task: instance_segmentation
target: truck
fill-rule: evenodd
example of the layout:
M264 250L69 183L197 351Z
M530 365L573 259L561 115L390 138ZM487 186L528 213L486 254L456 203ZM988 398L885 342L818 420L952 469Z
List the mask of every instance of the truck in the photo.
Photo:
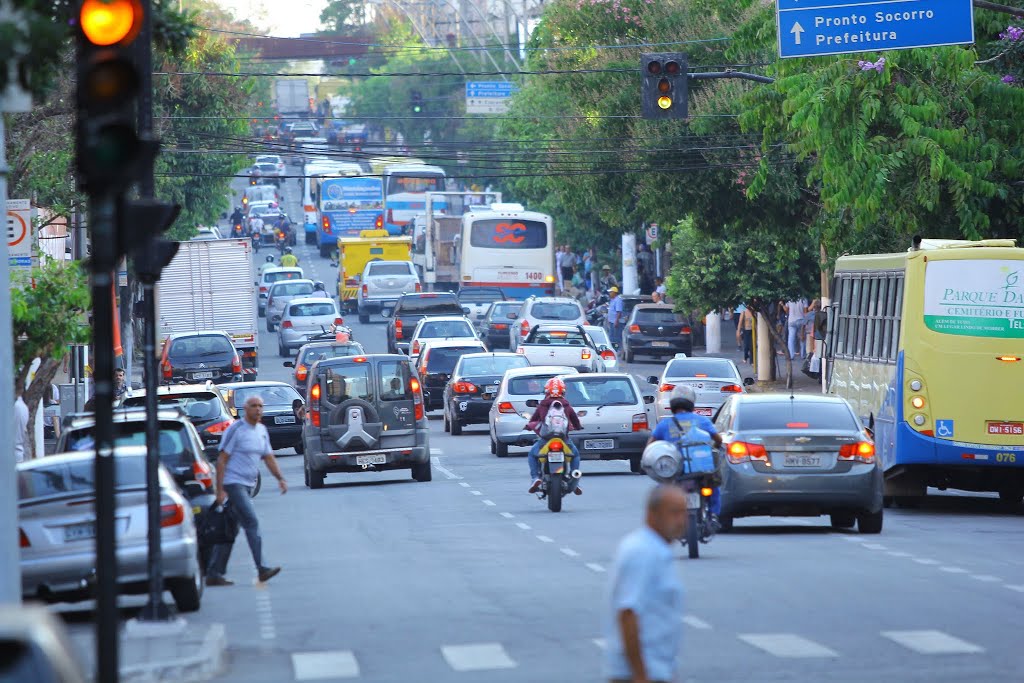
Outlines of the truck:
M242 361L244 380L254 381L258 374L257 315L257 298L252 266L252 245L249 239L219 239L212 240L181 242L176 255L164 271L156 289L157 335L164 340L172 333L219 329L229 335Z
M501 192L426 192L424 213L414 217L411 223L413 240L413 262L418 269L421 282L428 291L457 291L460 284L459 270L462 220L464 214L476 208L501 202Z
M350 312L356 312L358 307L358 294L365 266L372 261L409 261L411 256L412 239L407 236L392 237L383 229L361 231L358 237L339 237L337 241L338 251L338 291L340 310Z
M274 94L277 111L282 115L289 115L308 114L310 110L310 100L309 84L307 80L298 78L282 78L274 80Z
M516 352L526 358L531 365L552 365L573 367L580 373L601 372L605 369L597 346L581 326L573 325L542 324L534 326L527 337L519 343Z

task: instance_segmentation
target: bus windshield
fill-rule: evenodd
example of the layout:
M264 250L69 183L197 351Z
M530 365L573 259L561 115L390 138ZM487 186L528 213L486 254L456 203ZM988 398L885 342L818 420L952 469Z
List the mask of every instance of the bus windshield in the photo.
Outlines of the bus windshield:
M433 175L391 175L388 179L387 194L411 193L418 194L425 193L429 191L444 191L444 180L443 176Z
M472 247L503 249L539 249L547 246L547 227L543 222L527 220L486 219L473 222L470 232L470 243Z

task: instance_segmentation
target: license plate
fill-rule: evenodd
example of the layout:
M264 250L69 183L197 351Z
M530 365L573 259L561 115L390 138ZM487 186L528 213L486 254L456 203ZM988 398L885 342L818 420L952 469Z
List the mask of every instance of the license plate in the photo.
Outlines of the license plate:
M821 456L815 455L786 455L784 459L784 466L788 468L790 467L801 468L817 468L821 466Z
M486 390L487 392L492 394L497 393L499 386L498 384L493 384L495 385L490 385Z
M193 379L212 379L214 375L213 376L213 372L194 372L193 375Z
M608 450L614 448L614 439L588 439L583 442L584 449L589 450Z
M713 408L697 407L694 409L694 413L700 415L704 416L711 417L713 413Z
M687 509L700 509L700 492L687 492L686 495L687 505Z
M274 417L275 424L293 424L296 422L296 418L292 415L283 415Z
M548 452L547 457L548 461L552 463L564 463L565 458L563 452Z
M653 347L668 347L669 343L666 341L655 341L651 343Z
M990 435L1024 435L1024 423L1020 422L987 422L987 433Z
M70 525L64 527L64 538L65 542L91 539L95 537L96 533L95 522L87 522L78 524Z
M387 463L387 456L383 454L378 454L376 455L371 455L357 456L356 461L357 465L381 465Z

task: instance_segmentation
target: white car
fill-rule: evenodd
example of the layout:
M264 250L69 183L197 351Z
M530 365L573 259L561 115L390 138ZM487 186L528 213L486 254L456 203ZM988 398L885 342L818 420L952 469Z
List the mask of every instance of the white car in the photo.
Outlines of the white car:
M753 383L752 379L744 379L733 361L727 358L705 357L677 357L667 363L660 379L657 398L657 415L659 419L670 414L669 403L672 391L677 385L686 385L692 387L696 395L695 413L711 418L728 397L745 392L745 386Z
M575 368L563 366L532 366L507 370L504 375L489 412L488 418L491 447L491 452L499 457L507 457L511 446L529 448L537 438L533 432L527 432L523 430L532 415L534 409L526 405L526 401L543 399L545 382L553 377L577 374Z
M258 155L255 160L254 165L266 163L274 164L277 169L279 176L284 176L286 171L285 163L281 157L277 155Z
M582 431L569 431L569 437L583 460L629 460L631 472L641 473L641 457L653 427L647 405L656 399L652 394L645 397L635 378L626 372L576 375L564 378L566 388L565 397L575 410L583 427Z
M464 317L454 316L438 316L423 318L417 323L409 342L409 356L415 362L425 345L431 341L442 340L461 340L470 339L476 341L480 340L478 334L471 322Z
M575 299L567 297L530 297L525 300L514 324L510 325L510 331L509 350L515 351L521 341L525 339L534 326L545 323L554 324L563 324L573 326L587 324L583 309Z
M602 361L606 372L617 372L620 370L619 365L619 360L612 343L605 328L598 326L588 325L584 325L583 329L594 343Z
M266 307L269 295L270 288L273 283L286 280L295 280L304 279L304 273L302 269L298 267L271 267L265 269L256 284L258 289L258 315L262 317L266 314Z

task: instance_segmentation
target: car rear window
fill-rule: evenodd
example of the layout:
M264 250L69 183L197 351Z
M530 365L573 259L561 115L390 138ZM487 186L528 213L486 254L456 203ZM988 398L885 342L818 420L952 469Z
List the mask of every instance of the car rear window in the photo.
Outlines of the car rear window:
M296 271L274 271L263 274L265 283L275 283L284 280L301 279L303 274L299 271L295 270Z
M229 356L235 354L231 343L226 337L218 335L201 335L180 338L172 340L168 355L171 361L201 358L211 358L215 356Z
M160 424L158 435L158 445L161 462L169 468L191 466L193 457L190 447L188 431L179 423L165 423ZM146 446L145 422L141 421L116 422L117 435L114 444L119 447L128 446ZM87 451L95 448L93 427L87 427L73 431L66 443L66 451Z
M607 333L603 328L595 328L593 329L586 329L587 333L595 344L599 345L610 346L611 343Z
M426 297L408 297L400 299L398 306L400 313L406 313L436 315L449 314L453 312L462 313L461 307L456 298L448 296L442 297L430 296Z
M678 359L670 361L665 374L667 378L690 377L727 378L732 379L736 377L736 372L730 362L725 360L685 359Z
M518 355L514 356L505 356L481 358L468 358L463 360L460 370L461 374L465 376L486 375L503 375L507 370L529 366L529 363L525 357Z
M382 401L392 401L413 400L413 396L411 383L412 373L409 361L381 361L378 366L380 378L380 397Z
M510 379L507 385L507 390L510 395L525 396L530 396L543 394L545 383L551 378L557 376L553 374L534 375L517 377Z
M639 324L660 324L679 325L686 322L682 314L676 313L670 310L638 309L635 315L635 322Z
M348 344L339 344L326 347L317 347L306 350L300 358L299 363L310 365L314 362L328 358L333 358L360 355L364 353L363 349L360 344L353 343Z
M270 292L271 296L279 297L284 296L299 296L312 294L313 290L313 285L309 283L295 282L283 282L277 284L271 288Z
M347 363L343 365L333 365L320 369L320 375L324 400L335 405L351 398L366 400L371 400L370 371L369 363Z
M450 347L428 348L428 357L424 367L424 371L433 374L441 373L448 374L452 373L456 364L461 356L470 353L478 353L485 350L478 346L468 346L464 347Z
M582 317L582 312L578 304L570 303L546 303L542 302L536 304L531 308L530 315L535 318L541 320L575 320Z
M578 408L584 406L631 405L639 402L631 384L627 379L618 377L582 380L566 380L566 397L572 406Z
M159 406L181 407L190 421L199 422L215 419L223 414L223 406L221 398L213 393L202 392L200 393L158 395L157 401ZM146 395L142 394L124 398L121 404L124 407L144 407Z
M844 403L836 401L803 401L797 398L780 401L760 402L741 402L736 406L734 428L745 431L801 429L817 429L858 430L858 425L851 409Z
M289 316L294 317L329 316L335 314L335 309L333 303L325 302L317 302L315 303L308 303L294 304L289 307Z
M387 264L385 263L379 263L375 264L371 264L368 275L377 276L408 276L412 274L409 265L404 263Z
M233 407L242 408L248 399L254 396L261 398L265 407L274 407L291 406L294 400L301 398L291 386L262 386L238 388L231 391Z
M548 345L567 346L585 346L589 343L585 336L576 331L566 331L555 330L551 331L537 331L532 339L532 343Z
M93 458L72 462L62 462L34 468L21 470L17 473L19 501L71 493L93 494L95 490L94 463ZM115 479L117 487L145 487L145 458L141 456L118 456L114 458L115 468Z
M507 319L507 313L518 313L522 306L522 302L511 302L509 303L494 304L488 316L492 319L497 318L503 318Z
M417 338L473 337L474 335L472 327L464 321L437 321L437 322L425 321L421 327Z

